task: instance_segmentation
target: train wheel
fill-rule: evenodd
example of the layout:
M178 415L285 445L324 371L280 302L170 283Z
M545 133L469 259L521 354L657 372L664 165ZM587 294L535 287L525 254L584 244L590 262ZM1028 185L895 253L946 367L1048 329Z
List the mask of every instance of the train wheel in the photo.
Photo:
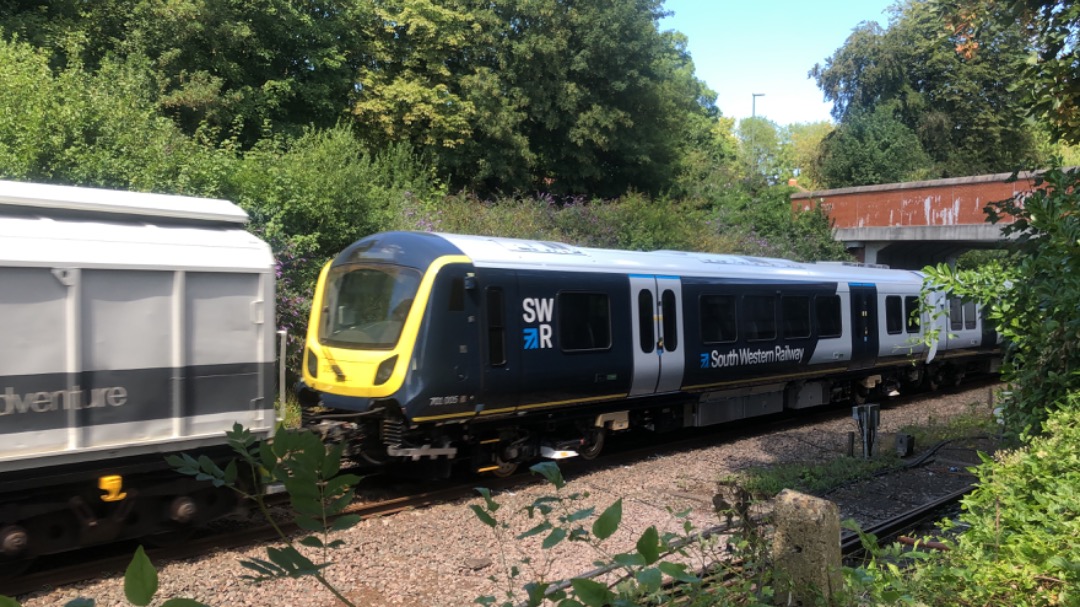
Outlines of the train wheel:
M578 450L578 455L585 460L594 460L601 452L605 442L605 430L602 428L593 428L585 434L585 442L580 450Z
M496 464L497 468L491 471L492 475L499 478L506 478L514 474L517 470L519 466L519 462L515 461L504 461L496 455L494 463Z

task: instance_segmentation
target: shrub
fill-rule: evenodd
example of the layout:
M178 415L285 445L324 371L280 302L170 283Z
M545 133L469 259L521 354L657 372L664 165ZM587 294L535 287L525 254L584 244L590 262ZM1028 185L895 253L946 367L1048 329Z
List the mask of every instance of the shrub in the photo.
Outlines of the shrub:
M1047 417L1044 436L1033 439L1028 447L999 455L996 462L985 456L983 464L974 469L979 479L978 487L962 501L963 509L957 523L943 522L946 532L965 530L949 543L950 552L892 552L889 556L908 560L912 566L903 570L887 559L875 559L869 565L849 571L849 581L858 592L857 604L914 604L949 606L1012 605L1030 607L1077 604L1080 573L1076 555L1080 554L1080 491L1080 454L1075 447L1080 441L1080 393L1074 392Z
M928 288L945 294L981 302L989 307L989 315L1003 339L1004 351L1003 379L1013 385L1002 404L1006 428L1018 435L1040 432L1042 423L1053 409L1074 402L1064 396L1080 388L1080 311L1076 304L1080 297L1080 172L1054 169L1035 179L1035 190L1028 195L989 204L987 210L991 221L998 222L1007 214L1017 220L1004 228L1005 235L1017 237L1010 256L1005 263L993 262L976 270L955 270L944 264L926 269Z

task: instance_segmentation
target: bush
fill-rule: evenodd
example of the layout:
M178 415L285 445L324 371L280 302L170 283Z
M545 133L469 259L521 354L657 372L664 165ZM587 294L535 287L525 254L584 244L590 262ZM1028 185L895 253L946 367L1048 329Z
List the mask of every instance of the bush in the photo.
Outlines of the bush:
M1075 448L1080 441L1080 392L1074 392L1047 417L1044 436L1032 440L1028 447L999 455L996 462L984 456L984 463L975 469L979 480L977 488L963 500L963 510L956 524L945 523L946 532L967 529L949 544L951 551L930 554L920 551L890 555L914 562L910 569L898 569L886 559L877 559L865 567L849 571L849 580L858 591L857 604L913 604L952 606L1012 605L1030 607L1077 604L1080 573L1076 558L1080 550L1080 491L1080 452Z
M989 204L987 210L992 222L1000 221L1007 214L1017 219L1004 229L1005 234L1017 237L1009 258L1003 262L994 262L975 270L955 270L944 264L926 269L928 287L946 294L980 302L989 307L989 315L1003 339L1004 357L1002 377L1013 386L1002 404L1006 428L1016 435L1037 434L1050 411L1073 402L1065 396L1080 388L1080 310L1075 303L1080 300L1080 172L1054 169L1035 180L1036 189L1028 195Z

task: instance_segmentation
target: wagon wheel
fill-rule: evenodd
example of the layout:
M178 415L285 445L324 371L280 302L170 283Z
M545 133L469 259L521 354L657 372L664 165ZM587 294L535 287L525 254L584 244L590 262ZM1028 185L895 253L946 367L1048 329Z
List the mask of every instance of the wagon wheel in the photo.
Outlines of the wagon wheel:
M600 454L604 446L605 440L605 430L602 428L593 428L588 431L585 436L585 442L578 451L578 455L585 460L593 460Z

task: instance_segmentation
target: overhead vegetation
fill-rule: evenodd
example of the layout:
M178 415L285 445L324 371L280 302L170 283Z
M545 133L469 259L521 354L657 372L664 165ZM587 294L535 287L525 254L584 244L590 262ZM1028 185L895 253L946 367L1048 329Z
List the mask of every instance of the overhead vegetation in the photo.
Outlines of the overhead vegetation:
M976 175L1042 167L1049 158L1045 128L1024 118L1031 99L1013 78L1023 72L1033 48L1026 30L981 12L970 14L966 25L977 30L982 41L978 53L957 53L957 48L967 38L940 15L933 2L912 0L895 5L888 28L873 22L860 24L839 50L809 71L829 101L834 101L833 114L839 125L820 152L830 188L930 177L937 178ZM886 131L900 139L891 142L892 154L880 154L878 145Z

